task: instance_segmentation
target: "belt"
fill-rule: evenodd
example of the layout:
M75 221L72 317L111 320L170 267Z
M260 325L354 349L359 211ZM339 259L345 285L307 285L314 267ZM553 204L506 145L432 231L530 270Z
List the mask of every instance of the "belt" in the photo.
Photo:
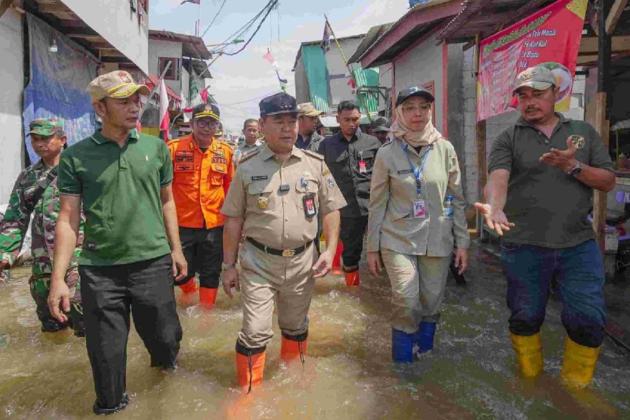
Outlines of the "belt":
M261 243L250 237L247 237L246 240L259 249L263 251L268 254L279 256L288 257L292 257L301 253L314 241L309 241L304 245L300 247L292 249L277 249L269 247Z

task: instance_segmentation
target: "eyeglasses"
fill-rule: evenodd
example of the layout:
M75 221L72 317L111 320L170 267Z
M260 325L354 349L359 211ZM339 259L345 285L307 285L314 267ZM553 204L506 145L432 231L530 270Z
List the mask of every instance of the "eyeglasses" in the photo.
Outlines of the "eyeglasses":
M196 120L195 124L200 128L215 128L218 126L218 122L213 120L201 119L200 120Z

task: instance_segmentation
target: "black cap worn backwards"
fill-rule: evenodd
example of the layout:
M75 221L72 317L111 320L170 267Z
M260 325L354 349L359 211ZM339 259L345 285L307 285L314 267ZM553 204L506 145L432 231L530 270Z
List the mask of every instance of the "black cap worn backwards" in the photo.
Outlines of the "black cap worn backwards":
M220 112L217 103L209 103L207 104L202 104L198 105L193 108L193 119L196 119L209 117L214 119L219 122L220 118Z
M283 93L279 93L265 98L259 103L260 115L262 117L287 113L291 113L298 114L298 109L296 99L290 95Z
M415 86L401 90L399 93L396 102L396 107L397 107L410 97L417 96L423 97L423 98L432 103L435 99L433 95L426 89Z

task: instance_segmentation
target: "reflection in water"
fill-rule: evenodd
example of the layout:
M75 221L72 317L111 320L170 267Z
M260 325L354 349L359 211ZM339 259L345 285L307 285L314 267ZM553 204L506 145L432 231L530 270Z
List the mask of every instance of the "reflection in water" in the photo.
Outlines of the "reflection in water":
M546 373L535 381L526 381L515 377L515 364L507 329L507 310L504 304L504 282L494 260L472 253L473 267L467 278L473 281L466 287L457 287L450 281L435 350L411 366L393 366L390 361L389 286L386 278L374 279L365 275L359 290L348 290L341 277L318 281L310 313L309 352L304 368L299 363L286 366L279 361L279 330L269 348L264 385L251 396L243 397L235 386L234 345L241 318L238 299L231 301L221 294L214 312L204 313L196 306L179 308L184 334L178 370L168 373L149 368L149 358L134 330L131 336L128 357L128 390L133 402L117 418L141 419L276 418L372 419L441 418L583 418L630 417L630 359L607 341L604 346L592 389L577 394L565 390L558 381L564 335L557 304L551 304L543 334ZM41 334L27 286L29 268L14 271L12 283L0 289L0 418L90 418L94 396L91 373L83 341L69 332L55 335Z

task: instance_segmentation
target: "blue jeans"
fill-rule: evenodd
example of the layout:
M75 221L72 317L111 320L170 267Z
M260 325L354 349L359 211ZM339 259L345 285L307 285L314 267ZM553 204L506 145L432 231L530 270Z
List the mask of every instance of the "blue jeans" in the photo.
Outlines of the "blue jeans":
M598 347L603 342L606 313L603 292L603 285L605 281L603 263L599 248L594 240L590 240L571 248L555 249L536 246L507 243L501 244L501 259L508 284L507 301L511 314L509 321L510 332L517 335L528 336L538 333L543 322L552 281L562 303L562 322L570 338L576 343L590 347Z

